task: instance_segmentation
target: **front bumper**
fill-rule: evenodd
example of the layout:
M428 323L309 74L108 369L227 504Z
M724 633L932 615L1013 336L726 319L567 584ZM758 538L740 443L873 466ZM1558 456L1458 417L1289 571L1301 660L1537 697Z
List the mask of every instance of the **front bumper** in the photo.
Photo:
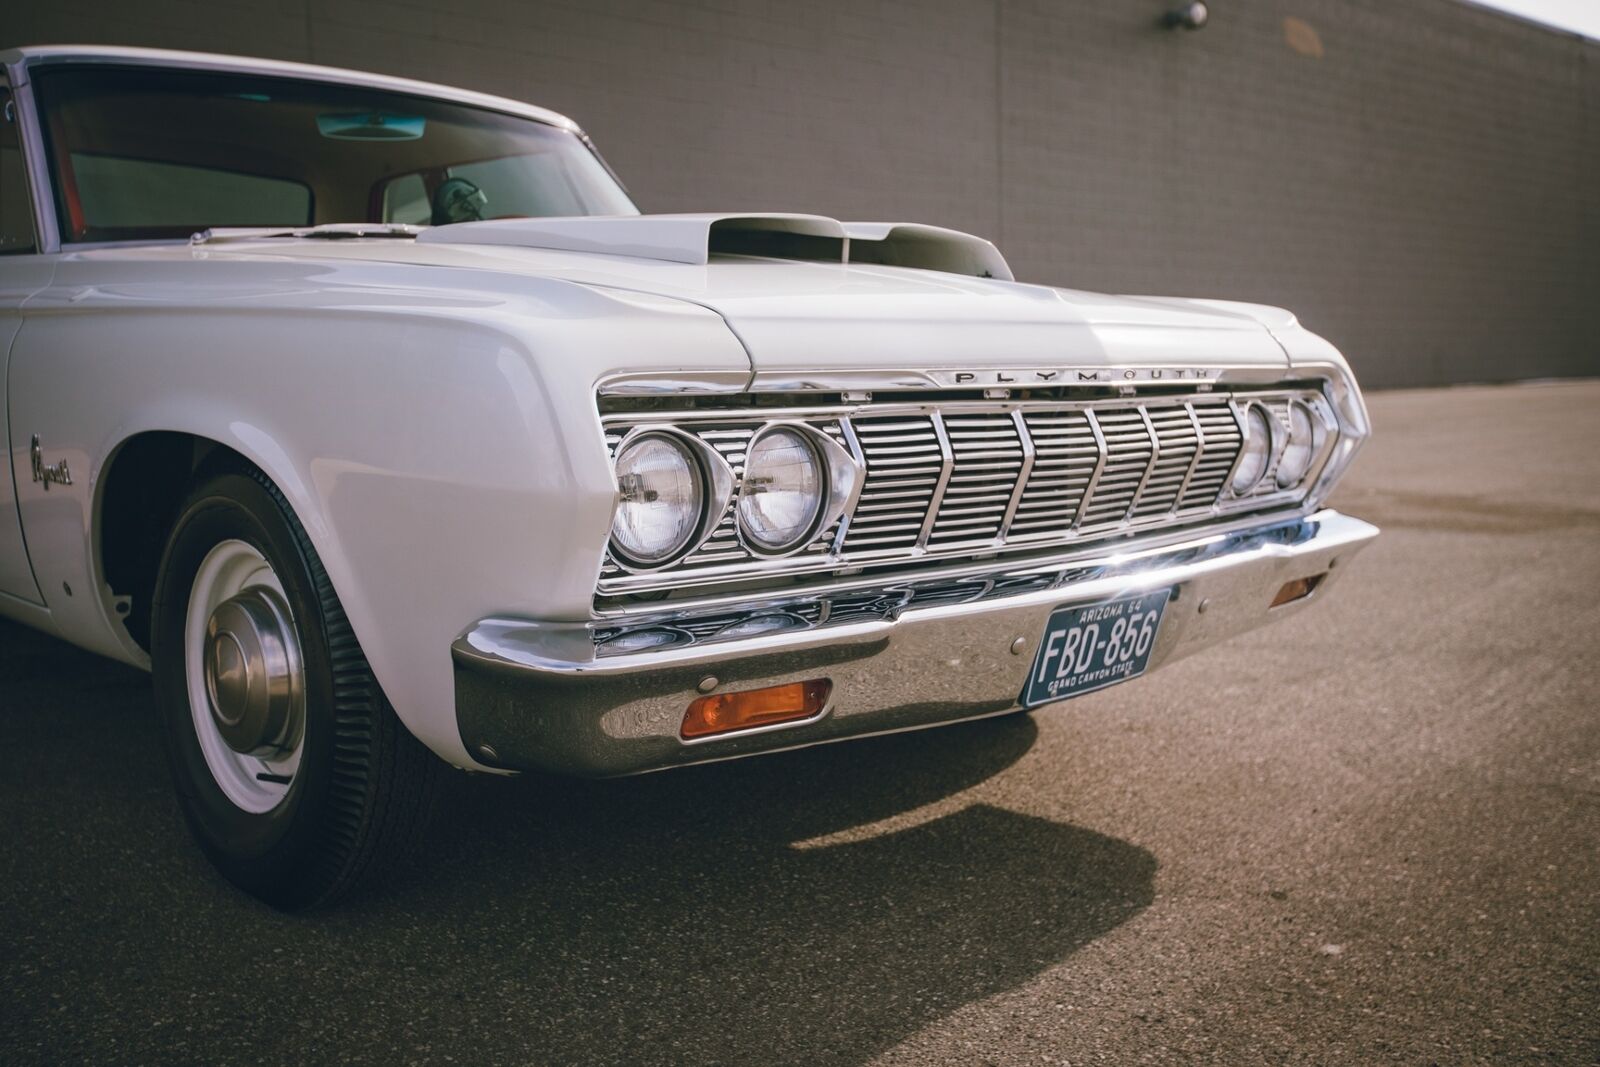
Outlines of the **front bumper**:
M1037 642L1052 611L1164 587L1174 588L1149 663L1149 670L1299 609L1325 594L1351 558L1378 534L1377 527L1326 509L1308 517L1221 534L1200 534L1184 543L1048 564L997 564L989 588L1014 588L1025 577L1033 591L901 610L886 617L779 634L599 658L589 628L504 619L485 620L454 642L457 725L467 750L486 766L602 777L628 774L1000 714L1016 708ZM823 677L834 682L829 704L816 719L688 742L678 732L687 705L703 693L741 690ZM1311 595L1277 607L1269 606L1285 582L1323 575Z

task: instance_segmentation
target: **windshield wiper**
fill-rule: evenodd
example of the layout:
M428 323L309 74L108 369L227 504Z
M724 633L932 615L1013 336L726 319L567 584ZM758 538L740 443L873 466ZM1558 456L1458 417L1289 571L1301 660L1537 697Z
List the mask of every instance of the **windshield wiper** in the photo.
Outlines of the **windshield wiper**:
M223 242L282 238L335 240L373 238L413 238L428 227L401 223L332 223L314 226L282 228L272 227L216 227L191 235L191 244L207 244Z

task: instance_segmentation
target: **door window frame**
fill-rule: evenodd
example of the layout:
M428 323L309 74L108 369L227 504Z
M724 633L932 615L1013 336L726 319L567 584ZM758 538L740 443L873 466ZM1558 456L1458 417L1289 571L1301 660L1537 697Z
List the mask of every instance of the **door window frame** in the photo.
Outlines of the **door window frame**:
M0 89L9 92L9 104L13 112L13 122L22 156L33 225L34 247L32 252L19 252L10 255L45 254L59 252L60 242L53 211L48 174L44 169L43 141L37 124L31 87L27 78L25 62L0 67Z

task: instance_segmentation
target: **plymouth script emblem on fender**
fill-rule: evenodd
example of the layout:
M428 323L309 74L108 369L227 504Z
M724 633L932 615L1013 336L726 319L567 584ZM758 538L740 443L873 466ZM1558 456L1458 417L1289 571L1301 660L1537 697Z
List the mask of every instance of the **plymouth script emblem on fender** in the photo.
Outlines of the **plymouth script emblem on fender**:
M939 384L947 386L979 385L984 386L1105 384L1176 381L1198 381L1217 380L1221 368L1169 367L1131 367L1127 368L1064 368L957 371L928 371Z
M32 480L37 483L42 483L45 491L48 491L51 484L69 486L73 484L66 459L47 465L44 461L39 435L32 435L30 448L31 456Z

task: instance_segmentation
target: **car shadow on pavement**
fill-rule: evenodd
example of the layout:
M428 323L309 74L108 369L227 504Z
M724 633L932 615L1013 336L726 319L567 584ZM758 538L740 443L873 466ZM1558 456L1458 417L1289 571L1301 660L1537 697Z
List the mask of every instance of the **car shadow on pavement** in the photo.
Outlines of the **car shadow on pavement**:
M1086 829L1009 811L963 795L1027 755L1038 727L1025 715L612 782L458 777L450 786L425 857L389 884L331 912L291 918L252 903L212 875L189 841L168 795L144 677L0 624L0 738L8 742L0 815L15 844L0 897L0 935L14 948L0 970L13 999L0 1018L19 1041L7 1063L43 1057L146 1059L156 1052L209 1062L430 1062L448 1055L469 1063L862 1063L969 1003L1016 988L1149 905L1157 863L1146 850ZM17 640L47 661L45 669L17 665Z

